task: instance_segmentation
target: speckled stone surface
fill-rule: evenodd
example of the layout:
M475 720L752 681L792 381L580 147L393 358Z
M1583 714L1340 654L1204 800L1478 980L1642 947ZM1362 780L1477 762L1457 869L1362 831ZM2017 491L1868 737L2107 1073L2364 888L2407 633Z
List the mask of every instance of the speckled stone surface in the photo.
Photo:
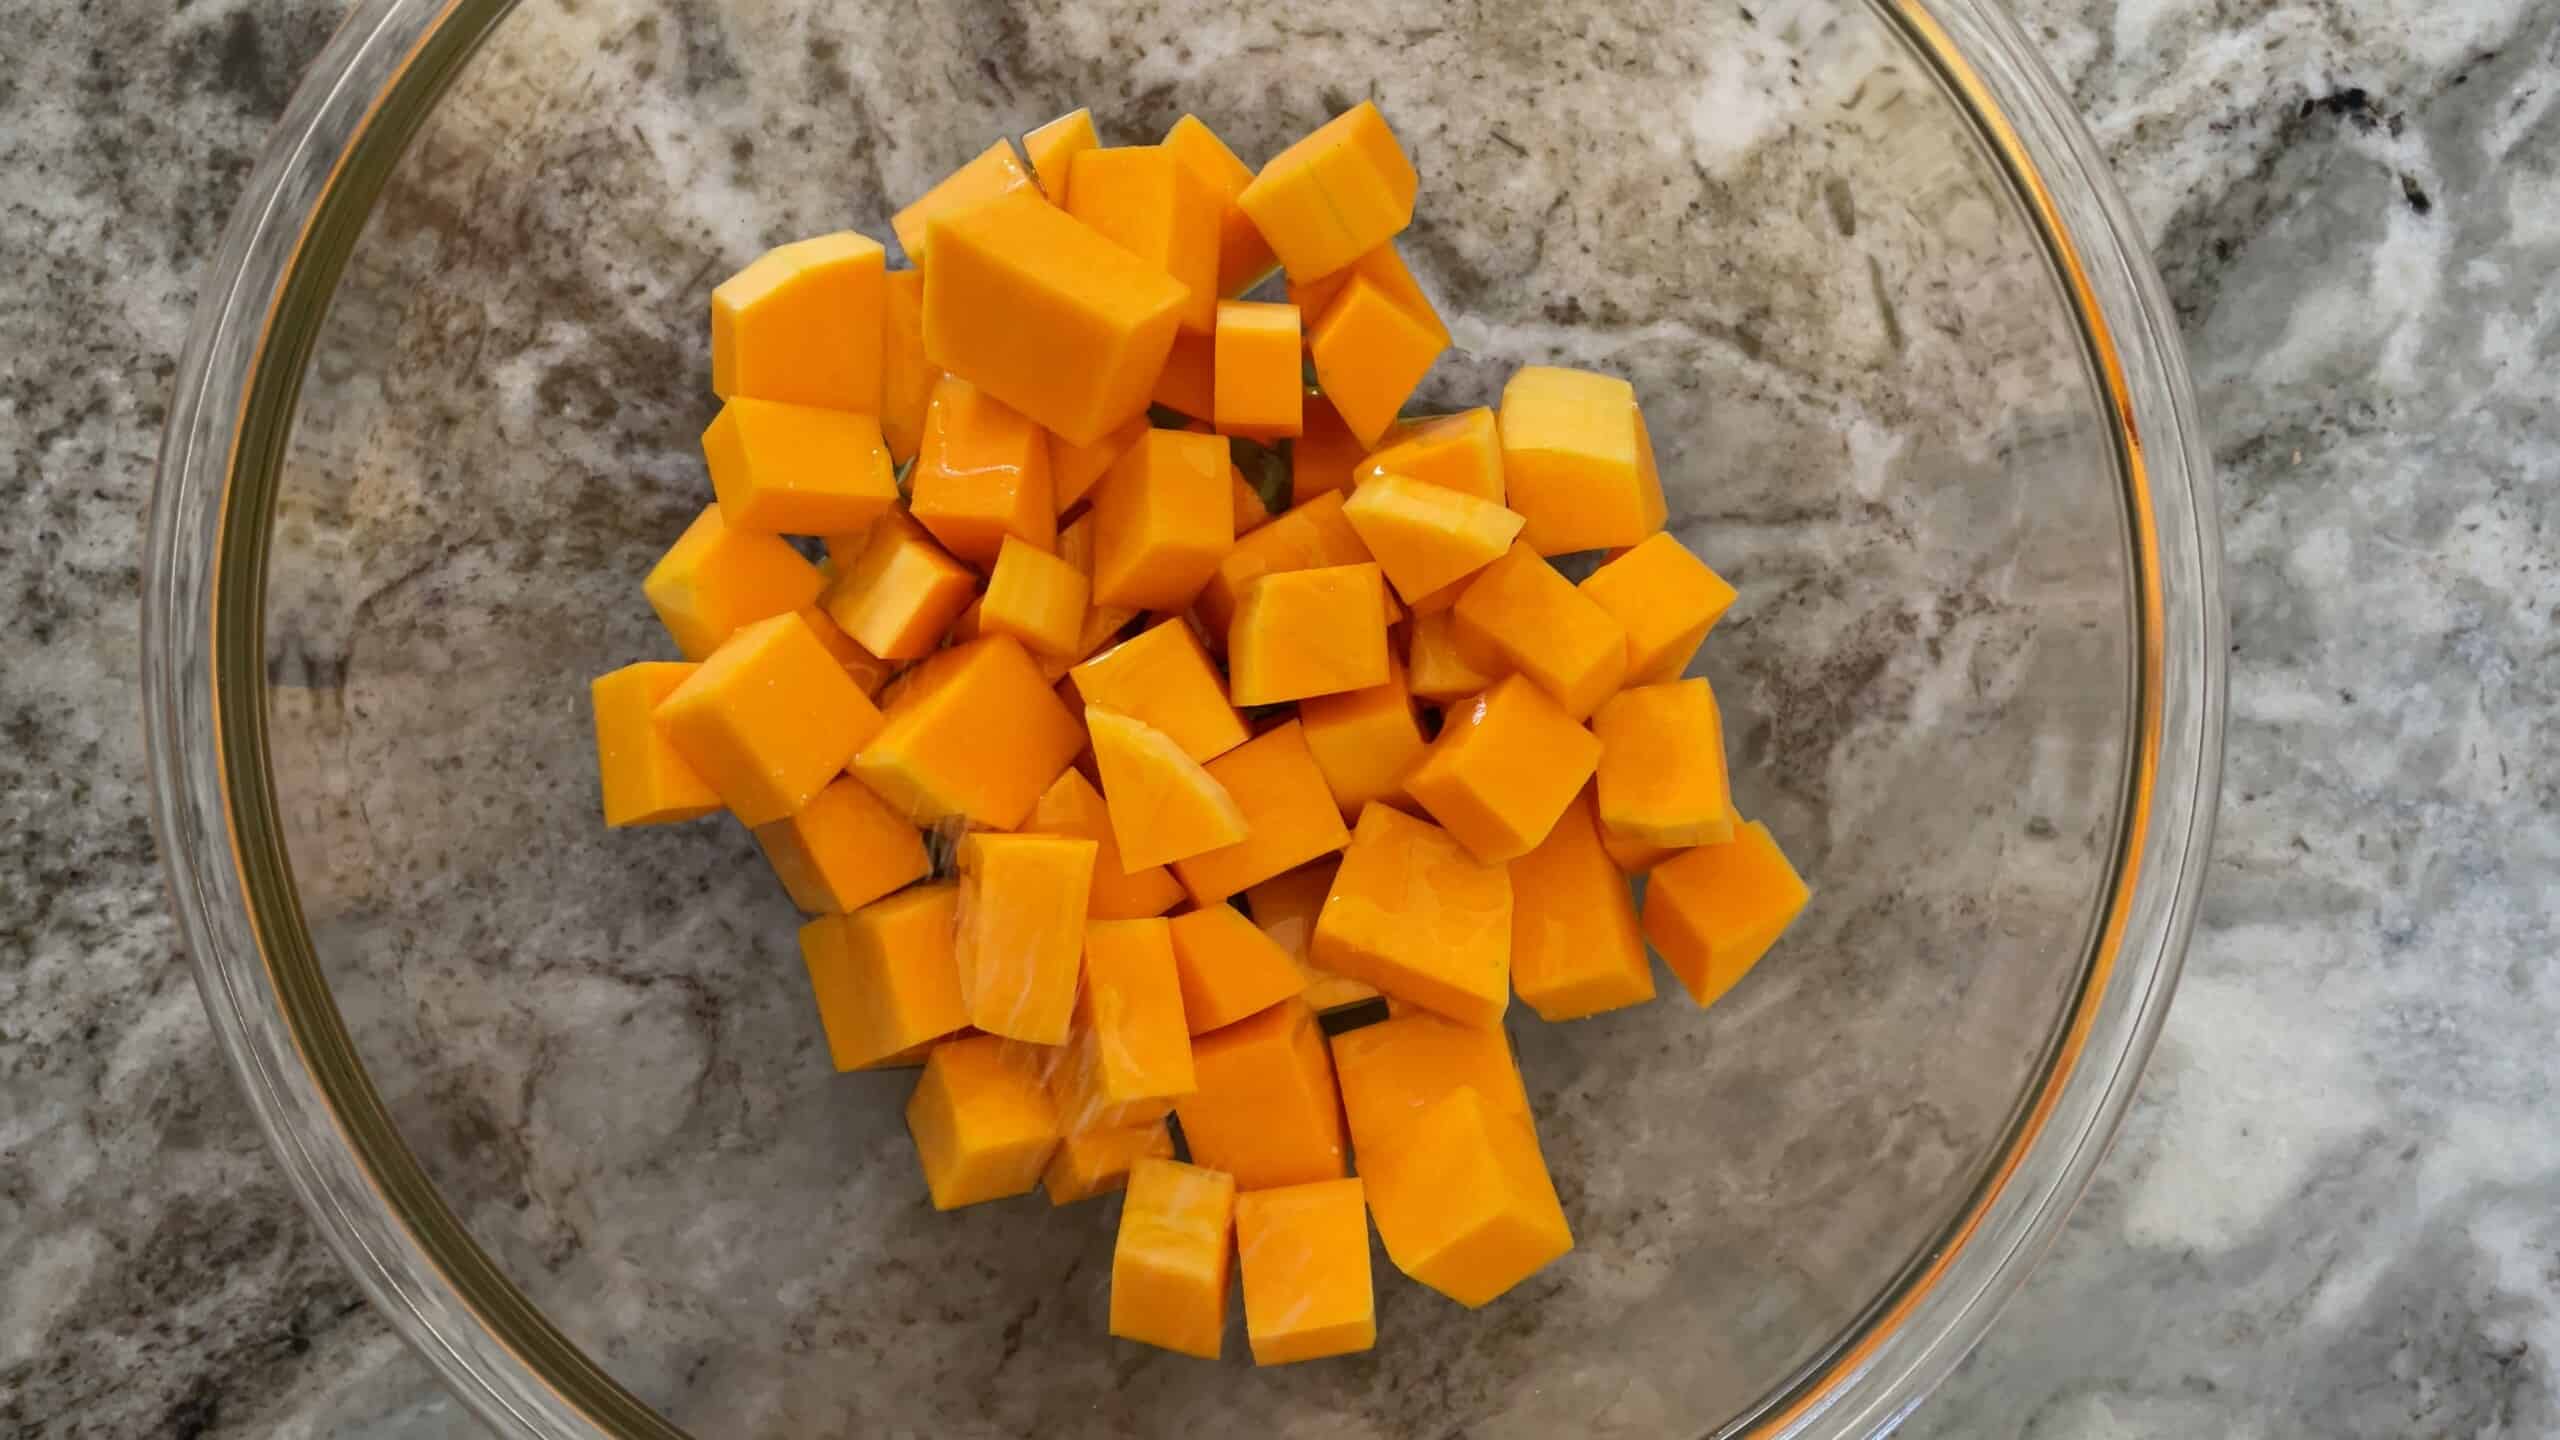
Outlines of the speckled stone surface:
M1948 1063L1932 1033L1996 1057L2032 1035L2098 822L2103 724L2020 720L2023 701L2086 691L2112 652L2054 640L2113 583L2069 562L2090 515L2000 502L2085 460L2049 384L2056 338L1987 300L2029 279L2024 256L1919 124L1870 122L1882 53L1808 4L1688 14L1627 6L1560 36L1385 4L1305 34L1244 17L1099 28L1045 5L933 13L901 51L988 55L975 72L874 59L855 12L751 42L769 6L634 22L593 5L518 20L413 155L353 270L297 441L272 642L280 789L342 1005L413 1143L483 1244L626 1383L698 1430L1169 1428L1225 1399L1286 1400L1289 1431L1394 1434L1579 1424L1650 1434L1792 1362L1926 1226L2014 1089L1996 1065ZM1604 359L1644 385L1669 474L1693 477L1682 532L1744 585L1749 625L1716 642L1744 791L1826 888L1788 960L1703 1018L1664 1005L1601 1030L1519 1031L1581 1251L1474 1325L1407 1285L1382 1286L1379 1356L1270 1376L1157 1362L1097 1340L1106 1210L930 1216L914 1198L891 1077L828 1078L787 948L790 917L733 828L603 838L587 830L573 681L653 643L627 584L696 500L700 289L761 243L880 211L1063 93L1139 137L1198 107L1257 154L1338 102L1350 48L1384 33L1429 71L1505 81L1382 97L1424 156L1425 192L1497 197L1416 229L1416 266L1460 320L1436 395L1483 395L1521 357ZM2117 166L2177 299L2215 439L2231 557L2233 707L2223 839L2186 983L2130 1126L2067 1234L1990 1341L1904 1428L1926 1435L2536 1435L2560 1428L2550 1046L2560 812L2552 787L2556 427L2545 413L2560 243L2560 17L2529 5L2395 4L2021 7ZM333 18L330 7L203 1L178 11L0 16L0 235L22 262L0 327L0 434L22 479L0 573L17 612L0 660L0 1430L47 1435L473 1435L477 1428L359 1299L272 1174L175 953L144 820L132 685L139 512L185 308L248 157ZM1914 818L1933 744L2021 755L2063 735L2060 776ZM1652 148L1588 146L1633 113L1681 115ZM1906 873L1916 843L1953 857L1925 884ZM1918 1200L1879 1203L1870 1160Z

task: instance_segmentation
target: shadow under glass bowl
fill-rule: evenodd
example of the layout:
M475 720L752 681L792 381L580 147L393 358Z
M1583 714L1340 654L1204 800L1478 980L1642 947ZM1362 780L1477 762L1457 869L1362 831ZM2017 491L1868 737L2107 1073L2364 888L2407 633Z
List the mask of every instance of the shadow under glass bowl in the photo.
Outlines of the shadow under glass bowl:
M161 842L214 1024L295 1186L365 1289L471 1407L504 1434L553 1437L873 1431L1171 1433L1246 1423L1273 1435L1864 1434L1892 1421L1955 1363L2063 1220L2126 1104L2174 984L2215 804L2222 688L2217 536L2200 433L2168 308L2095 152L2011 22L1983 0L1471 8L1386 0L1302 28L1276 11L1155 7L362 0L293 103L225 237L180 370L153 513L145 675ZM1379 1347L1358 1359L1265 1371L1149 1353L1104 1337L1112 1201L1052 1212L1037 1198L938 1216L924 1205L899 1115L909 1074L833 1075L804 989L789 907L737 825L611 833L597 822L585 681L666 648L637 580L704 499L705 290L769 243L848 225L885 235L887 212L996 136L1090 103L1110 138L1142 142L1192 110L1259 157L1360 95L1376 95L1419 162L1424 192L1404 249L1456 332L1419 405L1483 404L1521 362L1588 363L1629 377L1645 402L1678 533L1743 592L1700 661L1724 701L1738 802L1789 846L1818 898L1773 958L1710 1013L1677 999L1565 1027L1511 1021L1577 1249L1498 1305L1468 1313L1381 1268Z

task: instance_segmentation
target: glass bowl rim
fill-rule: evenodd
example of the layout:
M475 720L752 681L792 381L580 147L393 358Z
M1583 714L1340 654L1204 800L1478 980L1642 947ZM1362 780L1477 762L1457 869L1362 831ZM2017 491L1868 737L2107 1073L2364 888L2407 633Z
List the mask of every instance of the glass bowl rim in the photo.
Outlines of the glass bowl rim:
M316 962L292 887L265 762L263 631L267 520L308 354L348 250L412 133L513 0L360 0L316 60L252 171L208 272L176 375L152 499L143 602L143 699L155 829L176 914L216 1036L298 1198L367 1296L472 1411L503 1435L682 1439L682 1433L621 1387L554 1329L472 1241L400 1139L351 1044ZM2172 310L2128 209L2064 94L1998 0L1867 0L1958 103L2009 183L2069 298L2120 461L2137 624L2123 812L2109 888L2067 1020L2011 1121L2003 1151L1958 1216L1833 1348L1721 1433L1796 1436L1874 1435L1908 1413L1973 1346L2061 1227L2120 1123L2168 1007L2194 921L2219 798L2227 643L2211 466Z

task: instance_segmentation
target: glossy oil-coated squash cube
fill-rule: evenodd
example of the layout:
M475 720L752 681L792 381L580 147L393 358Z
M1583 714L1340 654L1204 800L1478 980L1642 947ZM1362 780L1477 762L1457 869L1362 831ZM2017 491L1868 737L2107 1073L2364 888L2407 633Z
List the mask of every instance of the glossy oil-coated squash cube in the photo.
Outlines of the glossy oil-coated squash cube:
M1405 780L1406 792L1485 864L1502 864L1535 848L1593 775L1602 758L1603 744L1526 677L1515 675L1500 679L1478 697L1451 705L1444 714L1442 731Z
M1355 468L1354 484L1364 484L1382 476L1401 475L1456 491L1498 506L1505 501L1499 430L1492 409L1479 407L1455 414L1399 422Z
M756 827L753 833L794 904L811 914L848 913L929 874L931 866L918 829L853 777L841 774L795 813Z
M1244 707L1281 703L1384 684L1389 664L1382 582L1377 565L1363 564L1280 572L1261 577L1246 589L1228 631L1231 700Z
M1098 707L1087 707L1084 719L1114 831L1125 863L1141 865L1166 864L1239 843L1247 833L1246 817L1234 798L1198 761L1192 760L1170 736L1131 717Z
M1065 1132L1126 1127L1164 1118L1176 1098L1196 1088L1191 1047L1168 924L1162 917L1088 923L1083 973L1068 1047L1051 1085Z
M1084 703L1128 715L1171 736L1187 755L1204 763L1245 742L1249 733L1199 638L1185 622L1177 619L1162 621L1077 665L1069 673Z
M1079 645L1088 608L1090 581L1075 565L1008 534L1004 538L983 599L981 624L988 632L1011 634L1036 653L1068 661L1080 658Z
M1066 209L1070 215L1168 275L1184 287L1187 294L1179 315L1182 328L1192 334L1210 334L1218 301L1218 274L1222 205L1216 193L1169 146L1146 146L1092 148L1073 157Z
M1183 891L1168 869L1160 864L1128 868L1120 853L1103 796L1081 772L1072 767L1061 771L1022 826L1030 833L1070 835L1095 841L1098 846L1089 899L1089 915L1094 920L1131 919L1162 915L1182 899Z
M1057 513L1062 516L1084 499L1109 468L1149 429L1147 418L1142 414L1133 416L1092 445L1072 446L1054 434L1049 436L1051 479Z
M1574 720L1586 718L1624 682L1627 654L1624 628L1535 553L1525 540L1478 572L1464 587L1452 608L1451 634L1472 665L1483 670L1490 659L1498 669L1526 674L1557 701Z
M1069 1204L1123 1190L1132 1167L1143 1159L1173 1160L1175 1151L1170 1129L1163 1119L1148 1124L1070 1133L1062 1140L1041 1180L1053 1206Z
M1273 272L1278 262L1250 216L1235 202L1254 179L1253 171L1204 123L1187 113L1172 126L1163 141L1217 197L1220 209L1220 246L1218 293L1223 297L1234 297L1248 291Z
M1495 503L1443 486L1400 475L1385 475L1361 483L1346 502L1343 512L1402 597L1410 603L1448 588L1483 568L1507 551L1522 527L1521 517Z
M886 255L879 243L849 230L775 247L713 290L711 319L713 391L724 399L746 397L874 415L881 409Z
M1233 1024L1283 1000L1301 995L1304 988L1303 974L1290 956L1255 923L1231 905L1222 903L1193 909L1172 917L1169 923L1187 1024L1194 1035Z
M957 818L1002 830L1019 825L1051 782L1085 745L1084 729L1059 700L1029 654L1010 636L990 635L937 654L903 679L887 703L880 732L854 757L853 772L896 809L922 824Z
M1397 415L1448 343L1445 335L1401 305L1365 276L1355 276L1310 326L1308 347L1319 385L1364 450L1376 447L1396 420Z
M1635 545L1664 526L1667 510L1651 447L1632 387L1616 377L1557 367L1530 366L1520 369L1504 387L1499 415L1508 506L1527 518L1523 541L1543 555Z
M1732 586L1665 531L1649 537L1599 567L1577 587L1621 623L1627 634L1627 684L1653 684L1680 678L1707 635L1737 597Z
M1298 707L1307 742L1346 821L1354 820L1369 803L1406 804L1405 780L1427 749L1404 670L1390 655L1388 679L1376 686L1306 699Z
M959 215L1004 195L1020 192L1035 200L1040 200L1032 174L1026 169L1010 140L999 139L892 216L891 225L912 266L924 267L932 238L931 229L934 220Z
M816 600L827 581L780 535L729 527L716 503L705 507L647 575L642 589L653 609L687 660L704 660L741 626L800 608Z
M1408 679L1416 698L1442 704L1467 699L1483 692L1500 676L1477 669L1472 660L1455 641L1451 613L1442 611L1415 614L1410 635Z
M1066 205L1071 168L1076 156L1099 146L1098 134L1089 109L1081 107L1027 132L1022 141L1023 154L1042 191L1053 204Z
M741 822L754 828L802 809L879 729L883 718L796 613L781 615L741 628L660 702L653 714L656 724L688 766L710 786Z
M1508 1002L1512 898L1507 872L1499 865L1484 865L1442 829L1380 803L1363 811L1315 928L1310 956L1317 968L1355 979L1461 1024L1498 1025Z
M1515 995L1548 1022L1569 1020L1652 1000L1656 990L1629 882L1604 848L1591 789L1584 788L1536 848L1509 863L1513 895L1512 983Z
M1362 1154L1372 1213L1390 1258L1409 1276L1471 1308L1484 1306L1572 1248L1572 1235L1529 1122L1487 1100L1471 1087L1463 1087L1435 1103L1404 1133L1403 1142L1375 1158Z
M1412 1127L1438 1102L1462 1088L1473 1088L1497 1109L1527 1121L1531 1114L1525 1087L1506 1032L1500 1027L1464 1027L1422 1010L1414 1011L1332 1036L1331 1049L1355 1153L1361 1157L1383 1156L1402 1145Z
M1219 436L1151 429L1117 460L1100 483L1094 499L1094 603L1177 613L1188 606L1234 543L1227 442Z
M877 417L737 396L726 402L701 441L724 523L738 529L809 535L835 534L866 529L897 502L898 493Z
M1643 911L1644 934L1700 1007L1711 1005L1749 972L1810 901L1810 890L1780 850L1764 824L1753 822L1742 825L1729 842L1687 849L1657 865L1650 874Z
M657 727L652 716L657 704L692 675L698 666L680 662L643 662L623 667L591 682L603 815L608 827L680 822L722 809L718 794L690 768Z
M1451 338L1436 308L1409 270L1395 244L1387 243L1370 250L1342 269L1310 281L1291 280L1286 289L1291 302L1299 306L1311 324L1336 300L1354 277L1365 278L1445 342ZM1499 501L1499 494L1486 497Z
M1043 551L1055 549L1056 507L1051 487L1049 438L1027 418L969 382L947 374L937 381L927 413L921 448L909 481L912 515L954 556L983 571L992 567L1005 537L1011 535Z
M861 549L826 589L820 605L845 634L875 656L891 660L917 659L933 653L947 631L976 595L976 575L965 565L947 553L904 511L892 510L872 526Z
M1379 991L1363 982L1317 969L1309 959L1314 929L1339 866L1335 859L1324 859L1248 887L1243 894L1257 927L1289 956L1301 979L1300 998L1320 1015L1379 998Z
M1223 300L1217 308L1213 355L1213 417L1218 433L1268 441L1302 433L1304 389L1302 383L1300 313L1294 305Z
M1296 506L1233 544L1198 595L1198 613L1211 634L1223 644L1245 590L1259 577L1273 573L1369 563L1373 558L1344 514L1344 496L1329 492Z
M1612 830L1646 844L1677 847L1720 844L1732 838L1731 805L1720 712L1708 680L1698 678L1623 690L1595 711L1590 728L1601 744L1597 789L1600 819Z

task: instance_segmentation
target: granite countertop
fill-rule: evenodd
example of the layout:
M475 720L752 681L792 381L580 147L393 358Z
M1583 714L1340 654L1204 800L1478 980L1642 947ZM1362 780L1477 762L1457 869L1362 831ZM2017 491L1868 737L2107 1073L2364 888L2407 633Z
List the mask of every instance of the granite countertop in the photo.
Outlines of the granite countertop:
M2560 1015L2560 800L2548 759L2560 743L2560 577L2547 531L2560 516L2560 425L2547 402L2560 322L2560 10L2509 0L2171 7L2146 0L2026 0L2018 8L2108 152L2177 302L2220 468L2232 635L2229 746L2220 841L2183 988L2126 1129L2069 1228L1987 1342L1905 1425L1905 1435L2524 1435L2560 1433L2560 1142L2548 1117ZM17 6L0 15L0 246L12 259L11 303L0 309L0 439L16 477L0 573L14 621L0 637L0 1368L0 1433L52 1436L460 1436L480 1433L344 1278L279 1179L213 1043L169 921L148 826L134 688L141 524L168 384L203 265L265 131L337 16L312 0L197 0L191 5Z

